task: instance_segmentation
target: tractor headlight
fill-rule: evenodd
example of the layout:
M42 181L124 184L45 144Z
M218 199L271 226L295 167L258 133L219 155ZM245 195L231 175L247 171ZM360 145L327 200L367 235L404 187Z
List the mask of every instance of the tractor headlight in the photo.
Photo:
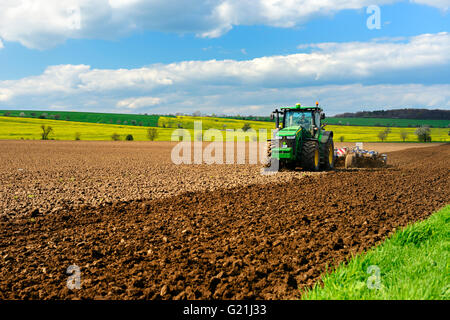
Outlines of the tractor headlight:
M281 140L282 138L282 136L275 136L276 141L277 140Z
M285 138L290 139L295 139L295 135L291 136L288 136Z

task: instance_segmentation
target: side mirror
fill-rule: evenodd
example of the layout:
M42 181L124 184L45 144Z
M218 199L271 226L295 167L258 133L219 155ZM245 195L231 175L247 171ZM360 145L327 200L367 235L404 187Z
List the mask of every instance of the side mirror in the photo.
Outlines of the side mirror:
M322 112L320 118L322 120L326 119L325 118L325 113Z

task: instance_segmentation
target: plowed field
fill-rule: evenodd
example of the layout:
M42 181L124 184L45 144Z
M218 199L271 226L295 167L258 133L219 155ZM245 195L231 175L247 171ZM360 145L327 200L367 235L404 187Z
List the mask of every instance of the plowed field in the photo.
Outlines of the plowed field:
M294 299L300 297L302 289L315 283L327 265L333 266L355 253L368 249L384 239L397 228L425 218L448 202L450 194L450 144L389 152L389 168L344 170L322 173L283 172L272 176L260 176L258 166L247 165L177 166L170 163L170 145L150 144L136 148L136 144L97 144L58 143L50 144L1 142L5 150L2 156L2 214L0 218L0 298L36 299L43 298L170 299ZM70 291L66 285L67 277L66 270L71 265L80 266L82 289ZM15 192L25 196L23 206L17 211L14 196ZM47 157L51 150L55 150L55 158ZM60 178L68 185L57 185Z

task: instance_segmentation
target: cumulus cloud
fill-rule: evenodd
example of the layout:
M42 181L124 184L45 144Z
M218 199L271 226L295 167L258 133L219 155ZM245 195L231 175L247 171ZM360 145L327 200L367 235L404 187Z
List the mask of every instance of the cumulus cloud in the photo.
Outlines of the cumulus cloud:
M384 105L390 101L400 106L428 105L440 107L449 105L450 33L426 34L406 39L390 39L362 42L312 44L301 48L309 52L280 56L263 57L244 61L227 60L191 61L155 65L135 69L99 70L86 65L62 65L49 67L40 75L16 80L0 81L0 106L59 105L106 112L101 106L111 106L109 110L116 108L137 112L151 109L163 113L218 106L227 110L243 108L249 113L262 112L270 105L277 103L287 104L304 97L312 103L317 99L325 100L331 107L344 106L357 108L361 105Z
M181 2L177 0L12 0L0 1L0 39L18 42L30 48L47 48L58 44L70 38L100 38L105 39L116 38L140 30L147 30L183 33L194 33L203 37L218 37L229 31L233 26L244 25L264 25L287 28L302 24L315 16L332 14L341 10L358 9L375 4L380 5L393 3L401 0L292 0L288 1L270 0L185 0ZM448 8L448 1L412 0L415 2L444 9Z
M130 98L122 100L117 103L117 107L122 108L131 109L135 109L157 105L161 103L161 99L156 97L140 97L136 98Z
M4 46L2 41L0 38L0 49L4 48Z

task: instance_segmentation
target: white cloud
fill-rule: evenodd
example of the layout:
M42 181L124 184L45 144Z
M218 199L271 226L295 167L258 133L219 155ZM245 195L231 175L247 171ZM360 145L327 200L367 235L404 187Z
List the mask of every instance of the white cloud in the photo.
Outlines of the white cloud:
M4 46L2 41L0 38L0 49L4 48Z
M53 105L97 111L111 111L115 108L137 112L184 112L202 108L206 111L220 113L215 107L219 106L223 110L243 109L242 113L266 112L269 106L288 104L301 99L313 103L318 99L327 103L330 109L341 107L358 109L362 105L396 105L449 107L450 97L449 83L450 73L450 33L420 35L407 39L379 39L367 42L333 43L310 44L306 49L312 52L280 56L264 57L243 61L228 60L192 61L156 65L135 69L102 70L83 65L63 65L48 67L42 75L15 80L0 81L0 107L36 106L40 107ZM258 111L254 106L262 107Z
M145 107L149 107L160 104L162 100L160 98L152 97L139 97L137 98L130 98L119 101L116 106L120 108L132 109L136 109Z
M375 4L380 5L394 3L402 0L290 0L286 1L272 0L167 0L40 0L2 0L0 4L0 36L3 40L19 42L30 48L47 48L61 43L70 38L100 38L105 39L116 38L140 30L147 30L183 33L194 33L203 37L218 37L229 31L235 25L264 25L287 28L302 24L318 15L330 15L342 10L358 9ZM415 2L443 9L448 8L448 0L412 0Z
M0 102L5 101L7 101L11 99L12 95L12 93L10 89L4 88L0 88Z
M444 10L448 10L450 7L450 1L448 0L409 0L414 3L426 5L431 6Z

